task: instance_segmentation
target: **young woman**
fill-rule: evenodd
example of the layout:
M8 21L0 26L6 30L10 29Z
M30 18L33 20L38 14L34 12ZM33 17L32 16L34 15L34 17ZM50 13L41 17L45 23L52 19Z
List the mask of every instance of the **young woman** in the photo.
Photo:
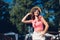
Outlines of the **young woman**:
M33 7L30 12L31 13L28 13L27 16L26 14L24 18L23 16L22 22L25 23L32 23L32 25L34 29L34 31L32 35L32 40L45 40L45 37L44 36L47 31L49 26L48 25L48 24L44 18L42 18L44 17L40 15L41 9L40 8L36 6L37 7ZM28 16L29 15L31 15L31 19L30 20L26 20L26 19ZM43 26L44 24L45 26L46 27Z

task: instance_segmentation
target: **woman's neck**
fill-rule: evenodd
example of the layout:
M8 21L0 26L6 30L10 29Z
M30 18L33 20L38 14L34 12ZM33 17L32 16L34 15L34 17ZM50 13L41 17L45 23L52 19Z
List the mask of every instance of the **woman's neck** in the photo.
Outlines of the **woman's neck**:
M35 16L35 19L38 20L38 18L39 17Z

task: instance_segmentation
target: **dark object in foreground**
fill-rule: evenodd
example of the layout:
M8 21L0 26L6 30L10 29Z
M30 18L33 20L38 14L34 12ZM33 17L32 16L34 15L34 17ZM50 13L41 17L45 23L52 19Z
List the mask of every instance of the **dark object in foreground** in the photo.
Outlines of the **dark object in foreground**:
M0 33L0 40L14 40L12 38L4 35Z

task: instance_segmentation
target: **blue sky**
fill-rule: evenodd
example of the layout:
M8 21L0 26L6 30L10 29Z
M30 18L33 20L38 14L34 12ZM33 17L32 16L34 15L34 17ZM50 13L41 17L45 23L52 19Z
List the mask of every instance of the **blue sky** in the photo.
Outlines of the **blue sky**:
M2 0L5 2L11 4L13 1L14 0Z

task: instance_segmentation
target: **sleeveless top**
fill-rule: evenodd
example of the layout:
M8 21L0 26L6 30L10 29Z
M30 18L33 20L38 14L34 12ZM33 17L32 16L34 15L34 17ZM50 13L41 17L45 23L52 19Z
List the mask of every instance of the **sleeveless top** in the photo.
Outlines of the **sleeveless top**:
M42 20L37 21L39 20L32 20L32 25L34 29L34 31L43 31L43 25ZM43 16L38 17L41 19L42 17Z

